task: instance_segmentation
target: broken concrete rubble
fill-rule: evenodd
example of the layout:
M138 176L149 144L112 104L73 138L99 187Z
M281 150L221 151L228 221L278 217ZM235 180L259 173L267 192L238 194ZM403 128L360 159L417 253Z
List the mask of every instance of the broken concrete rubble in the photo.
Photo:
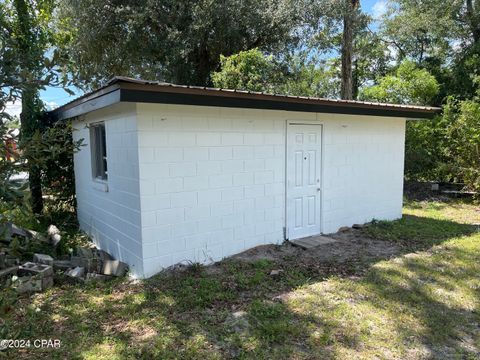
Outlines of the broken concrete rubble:
M110 254L102 250L91 248L77 247L75 250L75 255L71 255L70 260L53 260L53 268L60 270L67 270L73 268L83 268L84 272L82 275L74 277L85 277L89 280L95 279L104 281L114 276L124 276L128 269L128 265L118 260L114 260Z
M42 242L48 242L48 240L45 236L40 233L36 231L27 229L27 233L29 234L32 239L41 241Z
M86 267L87 272L102 273L104 262L109 260L113 260L110 254L102 250L91 248L85 248L77 247L75 251L76 255L71 256L71 261L74 266Z
M43 289L42 284L42 279L39 279L35 277L25 276L23 277L13 278L13 286L18 293L23 293L40 292L46 289Z
M65 271L71 268L75 267L72 261L68 260L53 260L53 266L54 270L58 270Z
M17 274L18 270L18 266L15 266L11 267L0 270L0 279L1 279L10 275L12 275Z
M15 266L19 265L19 259L17 257L7 254L6 253L5 260L5 267L8 267Z
M3 238L4 241L9 242L11 241L14 236L24 237L24 238L28 237L28 233L23 229L17 226L11 222L6 222L0 225L0 234Z
M47 242L49 241L45 236L38 232L33 230L27 229L22 228L16 225L11 222L0 223L0 239L5 242L10 243L13 238L22 238L26 240L31 240L29 239L37 240L43 242Z
M101 273L105 275L111 275L119 277L120 276L124 276L126 273L128 269L128 265L127 264L117 260L105 260L103 263L103 267Z
M281 269L273 269L272 271L271 269L270 275L273 276L277 276L284 271Z
M46 277L42 278L42 291L44 291L49 288L53 286L54 285L54 281L53 276L48 276L50 277Z
M83 277L85 274L85 269L86 268L77 266L78 267L76 267L65 272L65 275L74 278L83 278Z
M61 234L59 229L54 225L50 225L47 230L48 237L50 240L53 246L57 246L58 244L61 240Z
M33 281L40 280L41 284L41 289L38 291L44 291L49 288L53 286L53 270L52 266L43 264L39 264L28 262L20 266L18 270L19 276L30 277Z
M44 264L48 265L53 266L53 259L50 255L42 254L34 254L33 258L33 262L36 263Z
M53 269L50 265L38 264L31 262L27 262L25 263L19 267L19 273L21 276L24 275L30 275L37 276L40 278L48 277L49 276L53 276Z
M62 273L69 278L81 283L89 281L99 281L103 282L111 279L115 276L121 276L125 275L128 269L128 265L118 260L114 260L112 256L105 251L93 248L86 248L78 247L69 259L56 260L50 255L37 253L33 255L33 262L26 262L20 265L18 258L9 254L9 248L0 249L0 284L3 286L10 286L15 289L18 293L29 293L43 291L54 285L54 271Z
M17 292L22 293L37 292L44 291L49 288L53 286L53 268L49 265L33 263L34 262L27 262L18 267L18 277L14 276L12 279L13 285Z

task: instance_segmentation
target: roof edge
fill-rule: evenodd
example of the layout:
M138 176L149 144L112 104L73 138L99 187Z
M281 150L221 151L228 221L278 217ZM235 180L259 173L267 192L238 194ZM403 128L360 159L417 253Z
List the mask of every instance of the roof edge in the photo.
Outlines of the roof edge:
M441 112L441 108L437 107L368 102L360 101L331 99L297 96L273 94L258 92L171 84L163 82L142 80L118 76L109 80L105 85L74 100L50 112L60 120L69 118L120 102L166 103L177 104L249 108L295 111L337 113L380 116L390 116L412 118L432 118L437 114Z

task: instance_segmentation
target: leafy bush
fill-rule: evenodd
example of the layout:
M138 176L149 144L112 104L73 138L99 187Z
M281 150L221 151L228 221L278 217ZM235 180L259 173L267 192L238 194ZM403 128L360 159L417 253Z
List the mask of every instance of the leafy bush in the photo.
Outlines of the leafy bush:
M211 78L215 87L231 89L237 89L289 95L323 97L336 96L338 85L334 80L334 71L333 66L327 65L318 66L314 59L307 59L304 55L286 56L280 59L271 55L267 55L258 49L254 49L227 56L220 56L220 70L211 74Z
M434 119L426 121L408 121L406 125L405 154L405 176L407 180L424 181L454 181L455 176L453 175L449 159L445 150L448 145L447 132L448 123L443 116L436 116Z
M18 141L17 136L13 129L9 128L6 122L0 121L0 136L1 140L0 151L0 202L9 206L3 206L2 213L4 216L8 209L23 208L25 197L26 185L19 181L12 180L11 177L25 170L25 165L21 157L19 152L14 150L14 145L12 145Z
M271 91L279 81L280 72L272 56L265 56L262 52L257 49L253 49L248 51L243 51L237 54L232 55L228 57L221 55L220 59L221 71L217 72L213 72L211 76L214 86L223 88L234 89L240 89L254 91Z
M54 198L59 207L67 206L75 207L75 193L74 170L73 156L75 152L79 150L83 143L83 139L74 142L72 138L72 132L73 130L71 122L57 122L50 117L48 113L43 114L42 128L35 133L25 148L25 153L34 160L41 170L42 180L42 187L44 194Z
M467 100L459 100L451 96L445 105L443 114L430 121L411 122L407 123L405 173L408 179L453 182L465 183L466 189L477 193L477 198L480 191L480 101L478 97Z
M444 110L444 119L449 125L446 133L448 141L448 145L445 149L447 155L451 160L451 168L457 179L463 181L469 190L477 192L477 197L480 192L480 93L475 99L458 101L453 98L450 98Z
M430 103L439 90L439 85L434 76L430 74L427 70L419 68L411 61L405 61L398 66L395 73L377 79L377 84L366 88L362 89L358 97L362 100L370 100L401 104L410 104L425 105Z

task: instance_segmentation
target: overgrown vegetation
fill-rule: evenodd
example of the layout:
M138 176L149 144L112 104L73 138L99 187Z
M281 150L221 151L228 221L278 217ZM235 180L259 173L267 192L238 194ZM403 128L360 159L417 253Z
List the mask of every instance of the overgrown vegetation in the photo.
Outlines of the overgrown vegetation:
M71 126L55 122L46 115L38 92L47 85L67 88L71 83L87 90L106 83L111 76L122 75L194 85L226 87L297 95L335 97L441 106L445 111L431 122L410 122L407 127L405 176L415 180L464 182L471 191L480 191L480 79L480 2L472 0L392 0L376 24L356 0L293 1L289 0L194 2L155 0L142 1L8 0L0 2L0 208L0 222L11 220L34 230L44 231L47 225L55 222L65 233L57 254L68 253L70 246L83 240L75 225L72 167L72 154L81 144L71 142ZM479 234L473 224L480 216L474 205L457 202L409 202L402 221L377 223L362 231L364 236L393 245L397 258L389 259L360 258L348 263L304 263L301 257L247 262L228 260L213 267L193 266L182 272L164 273L140 284L122 280L107 284L76 286L63 284L42 294L21 298L17 306L1 306L0 338L61 338L60 350L36 349L15 350L14 357L155 358L473 358L479 354ZM9 127L12 118L4 110L11 101L22 101L20 151L12 151L11 142L15 138ZM11 247L21 257L31 257L32 251L49 251L36 242L25 245L12 240ZM12 175L29 171L29 182L12 182ZM0 304L12 304L11 292L0 293Z
M144 282L134 283L127 280L84 286L64 285L23 300L4 317L3 333L18 338L48 338L53 334L63 342L60 349L26 349L15 353L16 358L36 358L44 356L51 358L77 357L89 359L144 358L189 358L193 359L248 358L263 359L280 358L348 358L369 359L373 356L384 358L475 358L479 351L479 308L480 232L469 223L478 221L478 207L459 201L442 202L412 201L406 205L404 220L374 224L365 230L371 237L402 244L396 257L358 265L346 273L332 263L328 267L308 268L302 266L302 258L252 261L227 260L213 267L192 266L186 270L160 274ZM283 269L277 276L270 275L274 269Z
M467 190L479 192L478 164L480 143L478 129L480 42L479 2L471 0L424 1L398 0L388 2L385 12L374 19L357 0L335 0L295 1L287 0L243 1L231 0L219 3L200 1L193 6L176 1L150 0L139 4L126 0L114 2L100 1L5 0L0 5L0 119L2 123L11 120L4 110L7 103L22 101L21 130L23 140L28 142L39 129L42 134L53 122L43 117L39 91L47 86L63 87L68 93L72 84L87 90L103 84L115 74L197 85L211 85L305 96L338 97L412 104L444 106L445 112L432 122L408 122L406 148L406 176L410 180L464 182ZM58 175L38 168L35 161L28 161L31 210L41 213L42 188L66 199L72 199L73 179L62 172L57 181L44 181ZM64 156L62 163L70 161Z

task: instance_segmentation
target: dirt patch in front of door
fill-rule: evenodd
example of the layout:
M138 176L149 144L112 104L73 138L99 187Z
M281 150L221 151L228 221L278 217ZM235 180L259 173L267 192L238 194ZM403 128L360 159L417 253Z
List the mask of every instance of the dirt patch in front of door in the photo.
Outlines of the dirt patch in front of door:
M350 265L356 268L359 265L393 257L401 253L401 248L398 244L391 242L372 238L362 229L351 229L326 236L335 239L334 242L323 244L307 250L294 246L288 241L281 245L265 245L256 247L231 257L230 259L248 262L255 262L264 259L275 262L280 265L294 264L303 268L322 268L334 265ZM349 271L347 266L345 271Z

